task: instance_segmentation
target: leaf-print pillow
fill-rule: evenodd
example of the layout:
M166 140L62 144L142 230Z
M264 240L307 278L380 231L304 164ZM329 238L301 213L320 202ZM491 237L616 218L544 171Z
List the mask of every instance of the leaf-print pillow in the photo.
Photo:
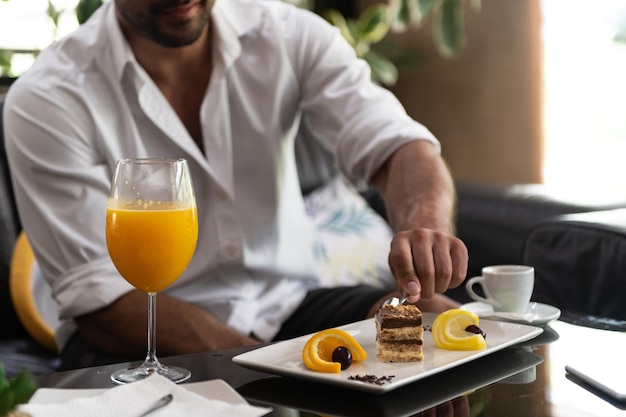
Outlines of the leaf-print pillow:
M312 220L316 235L314 252L320 267L322 283L326 286L369 284L377 286L392 285L392 277L387 260L392 232L387 222L374 211L360 194L341 177L336 177L324 186L306 195L305 202L307 213Z

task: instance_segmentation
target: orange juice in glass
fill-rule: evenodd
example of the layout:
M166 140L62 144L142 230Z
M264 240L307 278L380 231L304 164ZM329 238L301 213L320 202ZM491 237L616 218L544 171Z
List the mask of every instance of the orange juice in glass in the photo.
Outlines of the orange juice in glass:
M142 366L115 371L110 378L117 383L128 383L138 381L156 373L160 374L177 383L188 380L192 374L187 369L162 365L156 357L156 294L169 286L180 277L193 257L198 237L198 223L196 201L187 161L183 159L148 158L144 159L127 159L118 161L111 185L106 218L106 237L108 251L113 263L121 276L137 289L146 292L148 297L147 354Z
M111 207L107 208L107 244L110 256L121 275L137 289L147 292L158 292L168 287L184 272L194 253L197 240L197 207L176 207L176 205L151 202L144 208L139 208L133 203L120 208Z

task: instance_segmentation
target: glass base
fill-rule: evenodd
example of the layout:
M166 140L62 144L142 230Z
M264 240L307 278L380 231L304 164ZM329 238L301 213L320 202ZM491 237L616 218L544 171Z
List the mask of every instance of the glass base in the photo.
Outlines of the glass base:
M111 380L117 384L123 384L130 383L142 380L152 375L157 374L164 376L174 383L181 383L190 379L192 373L188 370L180 367L170 366L164 366L160 364L154 366L146 365L145 363L139 367L123 369L116 371L111 374Z

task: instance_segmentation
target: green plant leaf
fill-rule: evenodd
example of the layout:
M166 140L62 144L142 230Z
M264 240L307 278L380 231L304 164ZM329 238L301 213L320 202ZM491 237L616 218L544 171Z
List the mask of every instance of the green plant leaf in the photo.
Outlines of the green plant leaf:
M77 5L75 11L78 22L82 24L87 21L90 16L102 5L103 1L101 0L80 0Z
M5 375L3 363L0 363L0 416L4 416L19 404L26 403L30 399L37 388L36 384L30 371L26 369L21 372L13 379L7 379Z
M338 28L341 34L348 42L351 46L355 47L357 42L352 34L351 30L348 23L342 14L338 10L334 9L330 9L325 12L325 18L333 25Z
M0 67L2 67L9 68L11 65L11 61L10 56L11 58L11 53L8 51L4 50L0 50ZM0 375L1 378L4 375Z
M24 370L17 375L10 383L10 388L14 394L15 405L25 403L29 400L36 390L37 386L30 371L28 370Z
M6 379L4 366L3 363L0 362L0 392L1 392L7 388L9 387L9 381Z
M461 0L442 0L440 7L434 10L435 16L434 15L433 33L437 48L442 55L447 57L451 57L455 56L464 44L465 39L463 15L463 5Z
M50 18L52 21L55 27L58 25L58 21L61 14L62 13L58 10L57 10L53 3L49 0L48 0L48 4L47 13Z
M0 392L0 416L4 416L10 412L14 407L15 402L13 393L9 389Z
M399 7L397 8L397 12L394 16L398 22L402 23L406 25L411 19L411 5L414 0L401 0L399 3Z
M288 3L292 4L300 8L303 8L309 10L313 10L315 5L314 4L314 0L282 0Z
M398 69L392 61L380 54L372 50L371 50L362 58L367 62L370 67L372 80L377 83L392 86L397 82L398 76Z
M432 13L435 8L435 4L440 2L442 0L417 0L419 10L422 15L422 16L426 16Z
M415 4L418 0L402 0L390 3L390 8L389 12L391 17L391 30L398 32L404 31L413 23L415 16Z
M377 53L389 59L397 68L400 73L403 69L413 69L424 63L424 55L419 49L394 40L386 38L371 48Z
M388 5L380 3L382 4L375 4L366 8L359 16L357 21L356 28L357 36L359 40L363 40L371 43L369 44L378 42L386 36L390 28L390 23L388 12Z

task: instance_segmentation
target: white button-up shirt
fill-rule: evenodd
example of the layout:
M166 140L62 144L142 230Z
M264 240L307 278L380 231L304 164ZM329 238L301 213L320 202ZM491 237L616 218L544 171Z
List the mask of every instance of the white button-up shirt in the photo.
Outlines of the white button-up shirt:
M4 106L6 145L21 218L44 277L58 305L62 325L57 334L61 348L75 326L72 318L106 306L132 289L117 272L108 255L105 240L105 215L111 178L117 159L133 157L183 157L189 160L199 211L199 238L195 255L185 273L164 292L200 306L240 332L270 340L309 290L319 285L312 249L313 231L304 210L292 146L303 116L318 136L325 139L336 155L337 166L346 178L357 184L364 184L394 150L411 140L424 139L439 143L425 127L410 119L392 94L370 83L368 66L357 58L337 30L316 15L278 1L218 0L212 12L214 42L212 75L200 112L205 153L201 152L161 92L137 62L116 21L114 1L106 2L86 24L42 53L33 67L12 86Z

